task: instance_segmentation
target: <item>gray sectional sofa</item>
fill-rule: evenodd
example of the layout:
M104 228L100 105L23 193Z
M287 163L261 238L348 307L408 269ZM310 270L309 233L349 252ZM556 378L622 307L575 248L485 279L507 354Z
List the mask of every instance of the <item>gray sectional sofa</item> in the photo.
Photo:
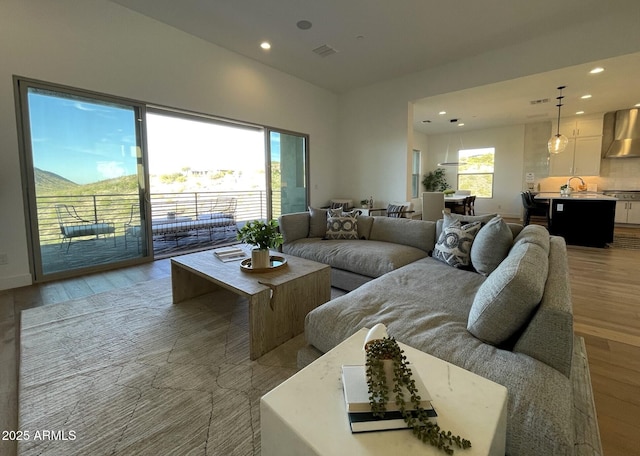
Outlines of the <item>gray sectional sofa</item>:
M371 280L398 268L428 256L435 242L435 227L421 221L401 218L358 216L357 221L357 237L353 239L324 239L327 228L327 210L315 209L311 212L303 212L283 215L278 219L284 241L282 252L331 265L331 282L333 287L350 291Z
M452 267L449 262L429 256L436 249L439 257L448 235L460 229L461 222L478 222L472 218L447 217L439 223L380 217L358 217L358 239L322 240L309 212L281 216L280 227L284 237L283 252L330 264L335 271L336 286L354 290L308 313L304 332L308 345L298 353L299 366L303 366L330 350L361 328L384 322L390 335L402 342L504 385L509 391L507 430L507 454L512 456L555 455L602 455L583 342L574 335L566 246L562 237L550 236L543 227L506 225L499 217L484 216L484 223L473 228L475 238L466 244L471 262L467 268Z

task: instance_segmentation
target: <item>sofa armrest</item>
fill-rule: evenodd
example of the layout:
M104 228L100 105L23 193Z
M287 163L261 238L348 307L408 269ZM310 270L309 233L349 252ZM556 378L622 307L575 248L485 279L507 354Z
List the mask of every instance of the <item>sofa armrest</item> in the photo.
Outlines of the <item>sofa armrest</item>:
M279 228L283 236L283 241L285 244L296 240L308 237L309 233L310 220L310 216L309 212L299 212L297 213L283 214L278 218Z

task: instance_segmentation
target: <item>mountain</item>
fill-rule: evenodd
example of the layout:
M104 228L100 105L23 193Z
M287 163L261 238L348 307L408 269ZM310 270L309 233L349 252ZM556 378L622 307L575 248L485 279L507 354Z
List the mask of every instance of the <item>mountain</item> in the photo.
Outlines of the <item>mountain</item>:
M36 192L38 196L67 195L65 196L82 195L105 194L137 194L138 183L136 175L131 175L119 177L81 185L65 178L55 173L35 168L35 175Z
M35 186L36 186L37 194L41 194L44 192L56 192L60 190L68 191L77 188L79 185L57 174L37 168L34 168Z

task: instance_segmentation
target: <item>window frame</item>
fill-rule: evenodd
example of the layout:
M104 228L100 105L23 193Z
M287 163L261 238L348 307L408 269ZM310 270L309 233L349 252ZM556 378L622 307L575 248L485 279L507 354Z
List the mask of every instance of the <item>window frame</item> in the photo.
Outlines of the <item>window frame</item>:
M420 182L422 158L420 150L414 149L412 152L412 166L411 183L412 187L411 194L412 198L418 198L420 191Z

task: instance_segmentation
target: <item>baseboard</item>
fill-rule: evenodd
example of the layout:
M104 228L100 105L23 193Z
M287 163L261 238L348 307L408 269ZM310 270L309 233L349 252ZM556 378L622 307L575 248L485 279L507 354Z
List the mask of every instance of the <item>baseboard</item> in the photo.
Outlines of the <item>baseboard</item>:
M33 280L31 274L23 274L25 275L12 276L8 277L0 278L0 290L6 290L19 287L28 286L33 284Z

